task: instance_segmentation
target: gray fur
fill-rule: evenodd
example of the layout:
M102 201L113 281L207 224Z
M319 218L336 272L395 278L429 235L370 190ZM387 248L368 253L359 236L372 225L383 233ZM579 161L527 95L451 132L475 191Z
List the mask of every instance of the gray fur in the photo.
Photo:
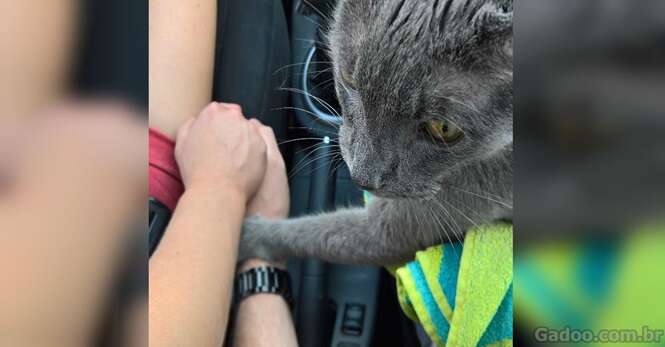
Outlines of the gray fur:
M338 95L342 108L344 121L339 133L341 149L354 181L372 188L376 197L367 208L352 209L282 221L269 221L257 217L246 220L241 243L240 258L257 257L280 260L290 256L314 257L340 263L388 265L410 259L417 250L445 242L460 242L465 232L473 226L501 219L512 219L512 1L468 0L343 0L337 7L329 38ZM419 129L423 122L432 119L442 119L458 126L465 133L461 141L450 145L432 142ZM350 85L345 84L342 73L352 79Z

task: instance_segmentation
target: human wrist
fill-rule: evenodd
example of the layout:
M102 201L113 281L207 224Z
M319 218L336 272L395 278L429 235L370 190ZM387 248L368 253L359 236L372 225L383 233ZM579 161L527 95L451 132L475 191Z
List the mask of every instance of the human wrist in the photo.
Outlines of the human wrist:
M244 272L255 268L264 267L274 267L282 270L286 270L287 266L285 261L283 262L274 262L256 258L252 258L241 262L238 266L238 273Z
M248 199L248 195L236 185L228 183L224 180L220 180L216 182L204 181L197 181L185 185L185 193L196 196L205 197L209 197L224 203L227 204L235 204L242 205L244 209Z
M290 306L293 302L293 298L291 288L291 280L285 265L279 266L273 262L256 259L245 261L235 278L235 300L238 305L248 300L252 301L258 296L262 297L267 295L272 298L280 298Z

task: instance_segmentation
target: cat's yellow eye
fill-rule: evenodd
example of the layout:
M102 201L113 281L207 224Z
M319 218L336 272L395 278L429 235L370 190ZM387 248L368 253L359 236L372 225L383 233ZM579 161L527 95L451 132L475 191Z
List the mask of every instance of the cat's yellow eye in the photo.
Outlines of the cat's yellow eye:
M430 120L423 125L425 129L433 139L437 140L442 141L449 144L453 143L461 139L463 133L460 128L448 122L440 120Z

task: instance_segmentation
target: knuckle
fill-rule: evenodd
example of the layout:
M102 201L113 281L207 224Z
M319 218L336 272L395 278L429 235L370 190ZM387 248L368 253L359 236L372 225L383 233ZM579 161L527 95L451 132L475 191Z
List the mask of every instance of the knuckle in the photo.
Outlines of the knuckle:
M228 112L229 116L230 116L237 119L244 119L244 115L239 111L234 109L229 109Z
M238 104L230 103L232 104L228 104L229 107L238 112L242 113L242 107Z
M211 102L211 103L207 105L204 109L204 114L209 113L214 113L218 111L219 109L219 104L216 102Z

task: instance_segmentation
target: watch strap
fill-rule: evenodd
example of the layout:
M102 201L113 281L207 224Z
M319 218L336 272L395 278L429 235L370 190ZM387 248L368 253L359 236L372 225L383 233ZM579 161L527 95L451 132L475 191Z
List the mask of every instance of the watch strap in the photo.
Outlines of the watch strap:
M291 289L291 281L288 272L275 267L265 266L250 269L236 275L235 286L236 301L239 302L248 297L255 294L259 294L263 293L281 295L292 308L293 300Z

